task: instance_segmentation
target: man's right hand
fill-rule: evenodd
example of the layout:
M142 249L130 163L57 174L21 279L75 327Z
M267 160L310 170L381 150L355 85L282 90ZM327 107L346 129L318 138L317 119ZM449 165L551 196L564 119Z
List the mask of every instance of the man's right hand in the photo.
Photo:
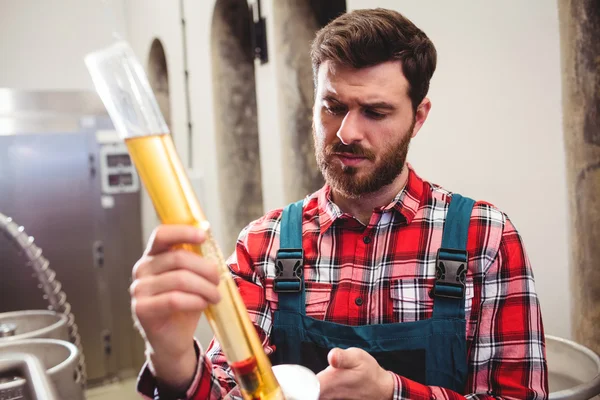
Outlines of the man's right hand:
M193 338L201 313L211 304L217 303L220 299L217 288L219 277L217 266L212 262L192 252L180 249L183 244L198 245L206 239L203 231L191 226L179 225L162 225L154 231L144 254L133 268L133 282L130 288L132 313L137 326L145 340L151 370L160 383L176 390L185 390L191 382L195 374L197 359L193 344Z

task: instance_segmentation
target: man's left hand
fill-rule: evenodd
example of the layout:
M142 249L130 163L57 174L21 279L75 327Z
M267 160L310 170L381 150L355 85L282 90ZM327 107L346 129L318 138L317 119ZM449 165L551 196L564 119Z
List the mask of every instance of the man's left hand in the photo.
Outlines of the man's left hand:
M350 400L355 399L359 400L372 399L392 399L394 388L394 378L388 371L384 370L372 356L363 350L356 348L351 348L344 350L336 348L330 351L328 355L329 366L317 375L320 383L320 400L346 399Z

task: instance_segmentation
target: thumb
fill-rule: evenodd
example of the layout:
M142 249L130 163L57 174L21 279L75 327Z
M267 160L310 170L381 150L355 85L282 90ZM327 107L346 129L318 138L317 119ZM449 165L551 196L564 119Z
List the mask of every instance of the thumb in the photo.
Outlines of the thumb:
M362 350L355 348L350 348L345 350L338 348L333 348L328 354L328 361L331 367L339 369L351 369L357 367L361 364L361 357Z

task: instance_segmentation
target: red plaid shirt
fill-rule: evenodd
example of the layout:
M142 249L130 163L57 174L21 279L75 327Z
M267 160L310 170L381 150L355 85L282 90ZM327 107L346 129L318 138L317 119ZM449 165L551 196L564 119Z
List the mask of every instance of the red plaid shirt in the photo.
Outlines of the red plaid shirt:
M367 226L341 211L330 199L330 190L327 186L305 199L303 219L303 247L305 254L306 314L312 317L342 324L355 325L407 322L431 318L434 300L428 295L434 284L436 253L441 244L443 227L451 193L419 178L411 168L407 185L388 206L375 209ZM507 216L488 203L477 202L472 212L467 249L469 254L465 311L469 375L463 395L440 387L427 386L396 375L394 399L546 399L548 393L543 326L531 268L520 236ZM273 287L276 254L278 249L281 209L268 213L241 232L236 250L228 262L252 320L259 329L267 354L273 351L269 339L278 302ZM200 357L196 377L187 393L188 399L221 399L235 389L235 381L218 342L214 339L205 354ZM154 380L146 368L141 376L139 390L149 397L156 394ZM354 302L359 296L364 302Z

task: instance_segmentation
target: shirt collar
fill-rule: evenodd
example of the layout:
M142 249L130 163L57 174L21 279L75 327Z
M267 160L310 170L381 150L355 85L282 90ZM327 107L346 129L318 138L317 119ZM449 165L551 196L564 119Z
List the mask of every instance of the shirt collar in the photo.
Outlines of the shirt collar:
M410 224L417 212L424 194L424 182L414 171L411 165L406 163L409 173L407 182L405 186L388 205L373 210L383 212L390 210L394 210L402 215L408 224ZM331 200L331 187L327 184L318 192L318 198L319 220L321 233L323 233L340 217L344 214L338 206Z

